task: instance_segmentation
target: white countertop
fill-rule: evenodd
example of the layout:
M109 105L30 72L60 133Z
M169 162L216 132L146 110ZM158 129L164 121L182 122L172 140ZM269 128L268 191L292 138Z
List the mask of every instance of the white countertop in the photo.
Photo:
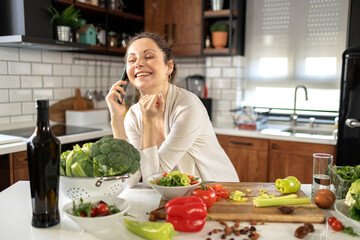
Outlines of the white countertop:
M311 138L307 137L300 137L292 135L290 136L271 134L265 134L258 131L244 130L235 129L231 126L215 126L214 130L216 134L220 134L236 136L256 138L269 139L288 141L304 142L309 143L325 144L336 145L336 139L323 139L318 136L315 136ZM88 132L77 134L62 136L58 137L61 143L63 144L81 141L87 140L89 139L100 138L104 136L112 135L112 132L110 124L100 124L92 126L87 126L85 127L94 128L100 129L102 130ZM7 144L0 144L0 155L5 154L16 152L25 151L26 149L26 143L27 139L23 137L23 141ZM29 126L33 126L35 127L36 123L28 123L25 125L19 125L19 127ZM0 130L5 128L4 126L0 126Z
M85 239L89 240L102 239L108 240L131 239L143 239L126 230L121 220L111 228L105 232L91 234L86 232L69 218L61 211L61 221L58 225L44 229L35 228L31 226L31 219L32 213L29 181L20 181L0 193L0 227L1 239L12 240L24 240L31 239L35 240L64 239ZM118 196L129 201L131 206L128 212L130 215L134 216L136 221L148 221L148 217L147 213L157 208L160 201L160 195L150 188L145 188L142 184L138 184L135 188L127 188ZM295 229L303 224L300 223L267 223L255 226L260 235L260 239L277 239L295 239L294 234ZM177 240L194 240L211 238L212 240L221 239L221 234L213 234L209 237L207 233L216 228L224 228L216 221L207 221L202 231L195 233L187 233L181 232L172 239ZM340 232L335 232L325 223L323 224L314 224L315 232L308 235L305 239L327 239L332 240L353 239L358 239ZM322 210L327 217L334 216L341 221L344 225L353 227L356 232L360 233L360 224L356 223L353 220L340 216L333 207L328 210ZM60 192L59 205L60 211L69 200ZM311 187L311 184L304 184L301 189L309 196ZM237 237L233 235L226 238L243 239L244 235ZM248 222L241 222L240 227L250 226ZM131 216L127 218L133 219ZM232 226L233 223L228 222Z

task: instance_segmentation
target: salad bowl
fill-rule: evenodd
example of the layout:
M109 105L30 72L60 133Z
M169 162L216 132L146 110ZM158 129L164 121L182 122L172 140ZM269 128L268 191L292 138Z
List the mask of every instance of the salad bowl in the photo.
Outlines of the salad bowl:
M149 177L147 181L148 181L153 189L157 192L162 195L162 197L166 200L170 200L174 198L179 197L185 196L190 194L192 190L196 189L201 183L202 181L200 177L196 176L194 177L198 178L197 183L187 186L163 186L156 184L157 180L163 177L163 174L157 174Z

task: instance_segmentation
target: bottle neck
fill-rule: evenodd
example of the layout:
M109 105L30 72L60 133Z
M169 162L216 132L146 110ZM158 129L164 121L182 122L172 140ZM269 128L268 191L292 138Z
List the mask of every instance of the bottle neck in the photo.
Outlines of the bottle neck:
M37 125L44 126L49 125L49 109L47 108L41 108L37 110Z

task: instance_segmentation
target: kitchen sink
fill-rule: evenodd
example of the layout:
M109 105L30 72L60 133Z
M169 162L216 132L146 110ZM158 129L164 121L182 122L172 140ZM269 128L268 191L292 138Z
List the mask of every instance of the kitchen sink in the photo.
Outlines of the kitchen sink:
M291 134L301 134L318 135L327 135L332 136L333 134L333 130L329 129L325 129L311 128L297 128L289 127L291 128L287 128L280 131L284 132L288 132Z

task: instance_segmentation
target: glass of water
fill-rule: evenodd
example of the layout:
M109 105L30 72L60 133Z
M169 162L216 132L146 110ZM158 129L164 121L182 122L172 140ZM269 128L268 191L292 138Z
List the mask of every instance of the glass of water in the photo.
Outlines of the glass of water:
M333 165L333 155L325 153L314 153L313 156L313 170L312 193L312 197L314 197L317 191L321 189L329 189L330 191L331 180L330 173L328 173L328 167L329 165Z

